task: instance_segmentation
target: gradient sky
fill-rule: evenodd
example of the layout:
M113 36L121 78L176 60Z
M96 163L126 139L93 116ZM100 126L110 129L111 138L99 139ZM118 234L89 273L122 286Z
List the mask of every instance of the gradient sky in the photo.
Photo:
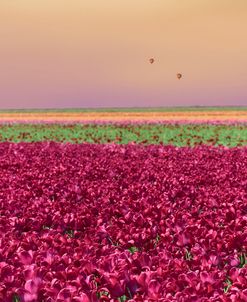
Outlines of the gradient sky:
M247 105L247 0L0 0L0 108L112 107L137 106L234 105ZM177 71L183 74L182 80L177 80L176 75ZM151 65L147 60L152 56L157 60Z

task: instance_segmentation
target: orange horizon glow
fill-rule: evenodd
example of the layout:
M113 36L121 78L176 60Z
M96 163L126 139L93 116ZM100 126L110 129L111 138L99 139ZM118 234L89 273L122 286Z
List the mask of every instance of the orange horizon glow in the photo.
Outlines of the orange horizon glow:
M0 108L39 108L100 107L148 106L223 105L247 105L247 70L247 39L244 38L247 31L247 0L188 0L184 1L174 0L118 0L75 0L71 1L67 0L0 0ZM149 58L155 58L154 64L150 64ZM178 72L183 75L181 79L177 79Z

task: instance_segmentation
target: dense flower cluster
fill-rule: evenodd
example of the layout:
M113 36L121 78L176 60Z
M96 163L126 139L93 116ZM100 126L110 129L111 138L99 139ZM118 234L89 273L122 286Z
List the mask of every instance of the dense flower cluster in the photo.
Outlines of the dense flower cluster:
M0 301L9 302L47 302L148 301L203 301L247 301L247 271L246 267L247 223L247 148L220 148L202 146L194 148L182 148L154 145L147 146L131 144L125 145L110 144L106 145L43 143L0 143Z

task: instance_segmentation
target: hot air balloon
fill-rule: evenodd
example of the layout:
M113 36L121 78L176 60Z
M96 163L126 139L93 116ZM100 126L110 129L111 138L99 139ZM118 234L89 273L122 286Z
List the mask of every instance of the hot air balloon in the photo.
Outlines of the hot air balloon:
M182 74L181 73L177 73L177 78L180 80L182 78Z
M155 58L150 58L149 60L150 64L153 64L155 60L153 59Z

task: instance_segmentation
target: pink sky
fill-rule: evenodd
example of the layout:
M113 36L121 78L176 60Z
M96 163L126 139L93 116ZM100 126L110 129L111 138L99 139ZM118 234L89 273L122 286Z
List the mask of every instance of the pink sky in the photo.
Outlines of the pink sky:
M245 38L247 30L247 0L241 0L154 0L0 0L0 108L112 107L143 106L226 105L247 105L247 39ZM182 80L177 80L176 75L177 71L183 74ZM148 61L151 56L157 60L151 65Z

